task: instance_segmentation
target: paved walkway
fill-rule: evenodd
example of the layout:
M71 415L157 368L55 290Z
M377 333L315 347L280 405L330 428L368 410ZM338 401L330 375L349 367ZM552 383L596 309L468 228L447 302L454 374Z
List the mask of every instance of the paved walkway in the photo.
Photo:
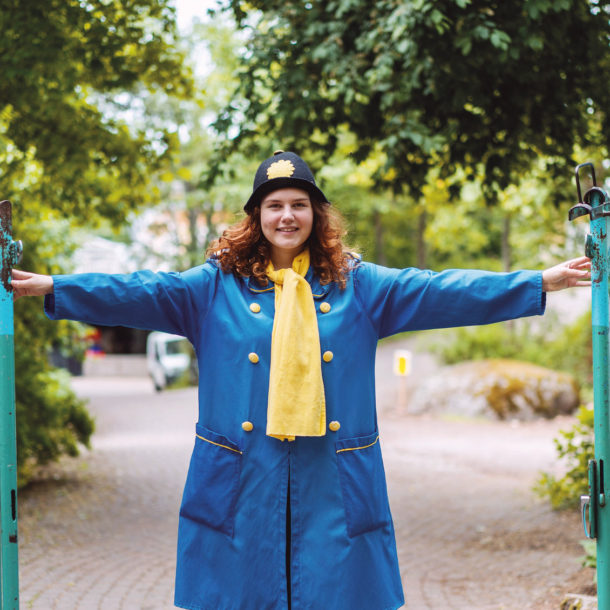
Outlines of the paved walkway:
M398 389L387 369L395 344L384 345L378 359L379 375L380 428L408 610L557 608L562 593L579 572L582 532L577 513L555 514L529 491L539 471L556 468L552 437L571 424L568 419L515 425L489 422L436 419L403 415L395 406ZM89 408L98 421L92 451L51 469L44 479L20 494L20 555L21 607L43 610L164 610L172 608L178 506L193 440L193 428L196 417L196 393L194 388L155 394L148 379L76 378L73 385L80 395L90 398ZM433 362L416 361L417 368L433 366Z

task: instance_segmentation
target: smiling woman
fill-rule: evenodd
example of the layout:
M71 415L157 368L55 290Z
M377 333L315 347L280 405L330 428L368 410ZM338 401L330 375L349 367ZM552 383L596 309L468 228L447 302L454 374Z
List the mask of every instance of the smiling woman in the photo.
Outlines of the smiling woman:
M295 256L299 254L311 233L313 225L313 210L309 195L306 191L292 188L284 188L271 193L262 200L260 212L261 228L264 236L269 242L271 246L271 258L275 269L289 268Z
M314 177L306 163L296 153L277 151L273 156L262 163L255 175L252 195L244 207L247 215L245 219L229 228L208 248L208 255L215 258L223 271L255 278L263 287L268 284L268 262L272 263L275 269L290 268L295 255L305 248L309 251L311 265L323 285L334 282L343 288L353 259L343 242L344 231L342 218L333 211L324 194L316 185Z
M410 330L481 324L544 313L545 291L588 283L588 258L565 262L545 271L521 271L505 274L471 270L427 271L416 269L391 269L362 261L343 247L343 227L304 161L294 153L279 151L259 166L244 220L226 230L212 247L206 263L181 273L88 274L47 277L13 270L15 296L45 294L45 311L51 319L67 318L103 325L121 325L156 330L187 337L195 347L199 365L199 416L193 433L194 446L180 511L175 605L191 610L304 610L309 608L396 610L404 601L384 472L375 401L375 352L379 338Z

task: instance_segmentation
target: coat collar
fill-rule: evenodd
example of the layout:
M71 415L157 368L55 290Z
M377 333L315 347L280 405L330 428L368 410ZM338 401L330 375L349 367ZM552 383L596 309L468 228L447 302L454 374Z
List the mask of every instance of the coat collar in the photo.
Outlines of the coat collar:
M331 288L332 284L321 285L317 276L314 275L313 267L310 267L304 278L310 283L313 297L316 299L324 298ZM270 292L274 290L274 284L270 280L268 286L261 286L257 281L255 277L251 276L246 279L246 285L251 292L258 293Z

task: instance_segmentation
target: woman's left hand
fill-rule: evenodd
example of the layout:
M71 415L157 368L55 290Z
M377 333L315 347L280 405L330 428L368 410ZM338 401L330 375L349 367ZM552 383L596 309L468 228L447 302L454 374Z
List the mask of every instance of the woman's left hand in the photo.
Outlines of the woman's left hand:
M590 275L591 260L588 257L584 256L563 262L545 270L542 276L543 279L542 286L544 292L558 291L567 288L579 286L591 286Z

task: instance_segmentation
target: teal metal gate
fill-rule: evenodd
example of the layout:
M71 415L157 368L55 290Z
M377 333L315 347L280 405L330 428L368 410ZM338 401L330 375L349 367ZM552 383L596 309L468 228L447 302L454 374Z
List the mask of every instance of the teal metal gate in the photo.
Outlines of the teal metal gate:
M1 201L0 206L0 249L1 253L0 274L0 499L1 525L1 549L0 558L2 610L19 609L18 551L17 508L17 466L16 443L15 394L13 296L10 284L11 271L20 258L21 252L21 242L12 241L12 209L10 201Z
M597 186L593 164L589 162L576 167L576 182L579 202L569 210L569 220L586 215L590 217L590 233L586 236L585 253L591 260L592 306L592 337L593 361L595 459L589 462L589 495L581 497L582 516L586 536L597 540L597 570L598 610L610 610L610 496L606 496L606 486L610 495L610 479L604 475L610 474L609 370L609 306L608 283L609 264L608 257L608 217L610 213L610 199L605 191ZM579 171L586 167L590 167L593 186L581 196Z

